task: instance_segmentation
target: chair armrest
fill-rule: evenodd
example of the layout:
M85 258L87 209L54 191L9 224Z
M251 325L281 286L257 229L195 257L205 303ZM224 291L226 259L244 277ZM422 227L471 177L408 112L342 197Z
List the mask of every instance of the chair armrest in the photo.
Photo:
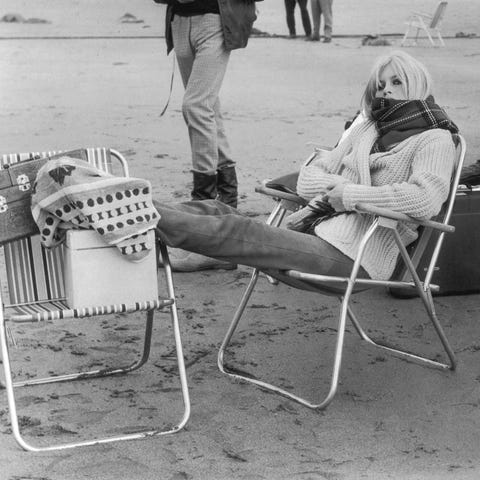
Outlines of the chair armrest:
M394 220L403 221L420 225L444 232L448 233L452 233L455 231L455 227L450 225L446 225L442 223L430 220L420 220L407 215L387 209L375 206L361 202L355 205L355 210L360 213L366 213L375 215Z
M422 12L418 12L414 11L410 14L414 16L419 16L431 19L434 16L428 13Z
M286 192L272 188L267 187L266 184L270 181L264 180L261 185L255 188L256 193L257 192L277 199L290 201L302 206L307 204L308 202L299 196L295 194Z

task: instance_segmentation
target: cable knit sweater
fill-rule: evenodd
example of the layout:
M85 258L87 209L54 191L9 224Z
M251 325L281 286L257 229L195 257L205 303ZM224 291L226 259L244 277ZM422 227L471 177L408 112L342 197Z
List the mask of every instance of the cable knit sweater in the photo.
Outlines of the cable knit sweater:
M367 120L353 129L343 142L325 156L302 168L298 179L297 194L308 200L325 193L328 185L339 180L345 183L342 200L346 210L353 210L356 203L362 202L404 213L419 219L429 219L438 213L448 196L452 170L455 162L455 149L450 132L439 129L432 129L408 138L386 152L370 154L371 148L378 134L374 122ZM315 229L315 234L328 242L350 258L355 259L360 240L372 222L372 216L356 213L334 217L319 224ZM366 248L362 265L372 279L389 279L393 272L399 251L392 234L388 229L381 227L374 234ZM417 239L417 227L413 224L399 223L397 229L405 246Z

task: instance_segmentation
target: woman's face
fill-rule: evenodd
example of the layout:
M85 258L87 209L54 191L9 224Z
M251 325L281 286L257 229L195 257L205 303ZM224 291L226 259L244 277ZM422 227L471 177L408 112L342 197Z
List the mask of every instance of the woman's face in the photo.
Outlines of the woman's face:
M397 100L406 100L407 98L404 86L401 81L394 72L391 65L387 65L380 74L379 78L379 82L375 96L377 98L383 98L381 97Z

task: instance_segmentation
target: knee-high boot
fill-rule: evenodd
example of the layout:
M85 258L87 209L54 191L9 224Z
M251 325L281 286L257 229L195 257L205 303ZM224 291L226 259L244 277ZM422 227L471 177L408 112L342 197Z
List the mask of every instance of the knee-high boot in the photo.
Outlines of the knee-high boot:
M233 166L228 166L217 171L217 186L218 200L232 207L236 208L238 203L238 184L235 167Z
M216 199L217 195L217 176L214 174L207 174L200 172L193 171L193 188L191 192L191 198L194 200L199 200Z

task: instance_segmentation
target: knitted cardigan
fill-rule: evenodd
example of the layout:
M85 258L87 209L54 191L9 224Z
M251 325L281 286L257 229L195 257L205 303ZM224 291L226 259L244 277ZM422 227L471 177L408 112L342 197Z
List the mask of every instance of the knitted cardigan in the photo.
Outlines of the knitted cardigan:
M385 152L369 154L378 135L374 122L368 119L353 129L343 142L325 156L302 168L298 179L297 194L308 200L325 193L333 180L345 182L342 201L346 210L353 210L356 203L362 202L404 213L418 219L429 219L438 213L448 196L452 171L455 160L455 149L450 132L440 129L432 129L410 137ZM315 229L315 234L328 242L353 260L356 256L361 238L373 221L371 216L357 213L334 217L319 224ZM399 251L391 231L380 226L367 244L362 265L372 279L389 279L393 273ZM408 245L418 237L415 224L400 222L397 228L404 245Z

